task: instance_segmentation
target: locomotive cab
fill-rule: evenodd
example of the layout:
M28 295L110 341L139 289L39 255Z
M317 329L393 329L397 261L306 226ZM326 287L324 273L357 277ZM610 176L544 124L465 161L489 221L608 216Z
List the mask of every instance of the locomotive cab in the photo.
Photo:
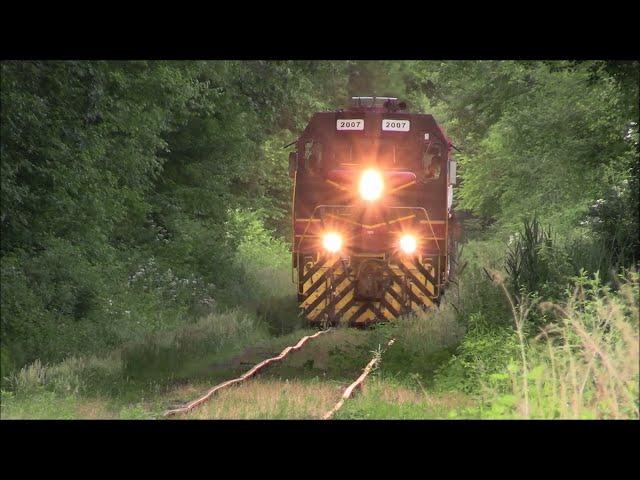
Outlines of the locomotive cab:
M406 313L435 306L448 279L451 244L448 230L452 201L452 185L455 181L455 165L449 157L450 143L431 115L407 113L404 103L388 97L354 97L349 109L315 114L296 143L296 151L290 154L290 173L294 179L293 206L293 267L301 310L311 323L365 325L377 321L394 319Z

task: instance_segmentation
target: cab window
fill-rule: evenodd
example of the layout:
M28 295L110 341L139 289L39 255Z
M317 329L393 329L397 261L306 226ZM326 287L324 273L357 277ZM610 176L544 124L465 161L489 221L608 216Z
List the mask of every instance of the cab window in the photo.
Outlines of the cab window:
M322 146L320 142L314 141L309 141L305 143L305 166L308 171L318 172L322 167Z
M443 149L441 143L434 144L430 143L425 148L422 158L422 172L425 180L435 179L439 179L442 171L443 155Z

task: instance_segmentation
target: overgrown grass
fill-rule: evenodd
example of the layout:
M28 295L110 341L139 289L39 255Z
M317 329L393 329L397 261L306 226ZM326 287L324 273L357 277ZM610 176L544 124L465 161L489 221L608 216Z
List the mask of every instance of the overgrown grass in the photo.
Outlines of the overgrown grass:
M563 302L544 302L539 308L553 313L555 319L530 341L520 340L522 356L509 364L506 371L492 376L487 391L491 394L487 406L489 416L524 418L632 418L639 419L639 366L638 273L630 273L621 279L617 291L603 285L598 277L589 278L585 275L576 279L573 289L566 291ZM528 317L524 315L516 324L516 330L521 332Z
M334 405L341 393L341 384L334 382L328 382L319 378L303 379L285 379L259 378L234 388L221 392L218 397L193 413L187 418L204 419L315 419L319 418Z
M336 414L335 419L436 419L453 418L458 410L473 405L473 399L461 392L433 392L422 386L419 381L416 385L410 386L405 382L390 378L385 378L378 375L369 379L357 396L345 403L344 407Z
M535 219L524 224L522 232L505 244L495 238L489 241L469 241L461 258L461 272L448 294L458 319L466 328L465 335L451 356L435 371L433 387L438 392L465 392L475 398L475 406L450 412L455 416L477 418L638 418L638 274L619 275L610 255L598 239L591 238L557 241ZM599 268L605 269L601 276Z
M57 405L62 404L68 405L70 409L86 404L87 400L103 404L103 411L111 411L110 416L119 416L121 410L126 411L132 403L164 392L176 383L195 380L205 375L209 378L216 376L207 370L207 365L224 361L247 346L268 338L266 328L249 315L237 311L218 314L213 314L188 327L151 335L141 342L131 342L105 356L71 357L64 361L53 365L45 365L37 361L6 377L2 395L2 418L22 417L35 418L49 414L54 418L59 418ZM51 410L44 408L49 403Z
M455 282L450 285L438 311L415 313L395 322L366 330L341 329L324 336L240 388L230 390L194 414L193 418L319 418L339 397L343 388L353 381L380 346L393 336L397 342L382 355L381 363L359 395L347 402L336 418L638 418L638 274L630 273L609 284L585 272L571 280L570 288L561 287L571 269L539 276L546 287L557 291L550 299L535 289L541 282L520 283L518 292L508 286L514 284L503 269L507 244L485 240L466 243ZM289 280L288 260L281 245L268 239L240 249L239 261L257 267L242 280L247 293L239 308L219 311L171 329L159 328L104 355L71 356L61 362L46 365L38 360L3 379L2 418L158 418L166 407L193 399L213 384L236 375L299 339L303 334ZM267 253L281 259L272 265L259 252ZM540 254L531 264L550 258Z
M511 298L502 278L496 277L496 288L503 288L506 302L511 305L512 327L470 328L454 356L436 374L436 384L439 390L464 390L476 397L476 406L460 409L452 414L464 417L499 418L638 418L639 373L638 366L638 273L629 273L620 278L616 289L603 285L597 275L590 277L585 274L575 279L571 288L567 289L561 301L543 302L534 297ZM543 327L537 320L542 314L547 320Z

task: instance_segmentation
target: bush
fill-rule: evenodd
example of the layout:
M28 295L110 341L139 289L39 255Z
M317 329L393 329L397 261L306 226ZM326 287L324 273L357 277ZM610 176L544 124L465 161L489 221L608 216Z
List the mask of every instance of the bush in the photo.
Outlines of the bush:
M636 160L630 180L623 180L620 184L610 188L605 194L603 198L598 199L590 206L585 219L582 223L590 228L609 254L611 264L629 267L634 265L639 259L637 255L640 250L640 228L638 208L638 175L640 171L640 163Z
M583 270L592 274L598 274L602 281L615 287L616 274L621 268L632 266L634 257L633 244L638 241L630 232L629 222L632 216L623 221L621 216L630 213L619 211L623 196L621 192L614 202L597 202L590 210L590 220L582 223L592 228L588 231L568 233L562 242L555 241L550 226L545 231L537 217L524 220L521 230L510 237L505 262L505 269L509 277L509 288L515 294L537 293L544 298L558 298L564 286L570 282L572 277L580 275ZM601 228L606 223L607 229Z
M511 327L498 327L491 325L482 312L471 315L468 321L468 330L463 340L446 364L439 368L435 375L435 383L437 388L441 390L454 390L469 393L480 393L484 383L491 374L503 371L518 355L518 343L516 334Z

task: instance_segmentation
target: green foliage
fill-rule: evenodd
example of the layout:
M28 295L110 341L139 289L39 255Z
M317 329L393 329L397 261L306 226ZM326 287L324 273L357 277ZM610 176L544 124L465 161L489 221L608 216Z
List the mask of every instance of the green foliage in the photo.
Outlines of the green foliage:
M585 219L581 224L589 226L595 237L609 253L609 264L614 265L628 265L637 264L640 247L640 227L638 206L639 202L640 180L640 160L637 160L632 170L632 178L622 180L620 184L611 188L589 208Z
M273 324L282 322L273 311L291 290L283 287L282 274L288 267L285 243L270 238L289 236L290 180L287 174L287 152L280 147L294 139L313 111L328 109L344 101L348 76L345 63L327 62L212 61L208 62L139 61L133 62L59 61L3 61L0 110L2 169L1 182L2 368L14 369L35 360L54 361L71 354L101 351L157 330L172 328L212 312L242 304L253 310L277 291L273 305L260 307ZM271 290L261 287L277 277Z
M459 156L460 185L457 189L460 206L509 230L523 218L535 213L563 234L576 228L590 205L611 190L624 189L625 181L634 183L628 194L637 201L638 91L639 62L520 62L502 61L452 62L413 62L408 68L414 80L408 90L409 96L418 107L435 114L455 144L464 150ZM626 231L638 226L634 207L619 215L630 223ZM610 235L612 225L602 226Z
M524 218L521 230L510 236L505 257L505 270L508 275L511 291L519 294L534 293L548 299L557 298L563 288L572 278L584 271L596 274L606 282L614 280L617 269L626 264L633 264L633 254L628 243L619 243L623 238L633 246L633 241L620 217L621 225L610 225L610 228L598 230L591 235L578 237L568 236L560 240L553 235L550 227L545 231L537 217L531 219Z

